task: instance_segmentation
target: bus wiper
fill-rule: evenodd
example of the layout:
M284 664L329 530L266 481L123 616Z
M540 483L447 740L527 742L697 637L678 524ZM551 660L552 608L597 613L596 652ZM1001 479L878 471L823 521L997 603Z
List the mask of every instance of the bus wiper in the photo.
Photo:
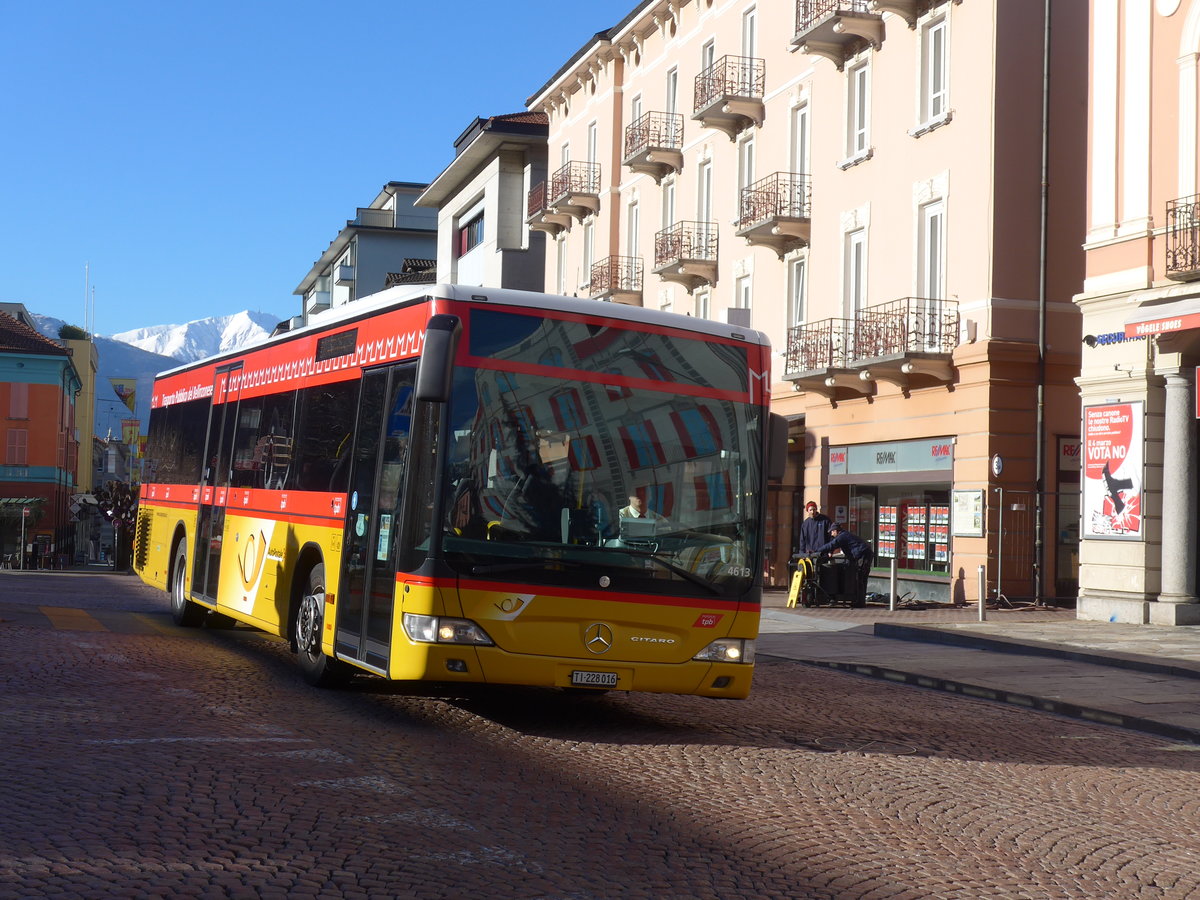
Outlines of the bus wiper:
M535 570L544 571L552 571L559 567L566 568L578 568L583 564L570 560L544 558L515 562L473 566L468 569L469 574L476 575Z
M603 550L609 553L620 553L641 558L649 559L675 574L688 581L704 588L715 595L722 596L723 591L704 578L678 566L653 551L635 549L627 546L619 548L586 548L574 547L573 550L587 549L592 550Z
M649 559L662 566L673 573L678 575L686 580L704 588L715 595L722 596L724 592L704 578L678 566L652 551L624 550L626 552L639 557Z

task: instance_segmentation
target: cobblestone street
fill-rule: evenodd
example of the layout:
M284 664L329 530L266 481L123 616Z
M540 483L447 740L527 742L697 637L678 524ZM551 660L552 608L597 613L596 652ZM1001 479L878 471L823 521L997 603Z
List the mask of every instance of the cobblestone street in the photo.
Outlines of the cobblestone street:
M1200 895L1200 840L1191 826L1200 811L1200 765L1195 746L761 656L751 699L737 703L654 695L571 696L547 691L484 691L451 697L405 695L374 679L335 693L306 687L284 644L244 629L176 630L166 614L166 597L127 577L104 574L0 577L0 709L7 758L0 790L0 897L468 897L588 900L607 898L1177 898Z

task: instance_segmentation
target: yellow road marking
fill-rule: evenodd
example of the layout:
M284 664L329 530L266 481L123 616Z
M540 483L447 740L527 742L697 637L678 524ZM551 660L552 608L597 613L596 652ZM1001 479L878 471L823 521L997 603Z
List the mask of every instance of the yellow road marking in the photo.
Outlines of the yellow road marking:
M80 631L109 631L106 627L88 613L82 610L74 608L48 607L39 607L39 611L48 618L54 627L65 630Z

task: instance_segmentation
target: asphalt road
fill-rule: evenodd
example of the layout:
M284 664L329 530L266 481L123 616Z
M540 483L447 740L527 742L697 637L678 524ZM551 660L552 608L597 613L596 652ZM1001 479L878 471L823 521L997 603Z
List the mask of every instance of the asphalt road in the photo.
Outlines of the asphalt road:
M761 656L749 701L617 694L581 698L550 691L489 689L456 696L414 696L371 678L339 692L307 687L282 643L243 628L176 630L167 615L166 597L123 575L0 573L0 718L5 748L0 793L0 897L252 897L507 898L573 900L624 898L1180 898L1200 895L1200 760L1197 746Z

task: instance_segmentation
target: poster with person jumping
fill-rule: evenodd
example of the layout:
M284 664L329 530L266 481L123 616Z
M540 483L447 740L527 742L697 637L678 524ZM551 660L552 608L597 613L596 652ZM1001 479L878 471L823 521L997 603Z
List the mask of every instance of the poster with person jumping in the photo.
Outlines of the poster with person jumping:
M1142 509L1144 416L1142 401L1084 407L1083 534L1087 538L1143 539L1143 513Z

